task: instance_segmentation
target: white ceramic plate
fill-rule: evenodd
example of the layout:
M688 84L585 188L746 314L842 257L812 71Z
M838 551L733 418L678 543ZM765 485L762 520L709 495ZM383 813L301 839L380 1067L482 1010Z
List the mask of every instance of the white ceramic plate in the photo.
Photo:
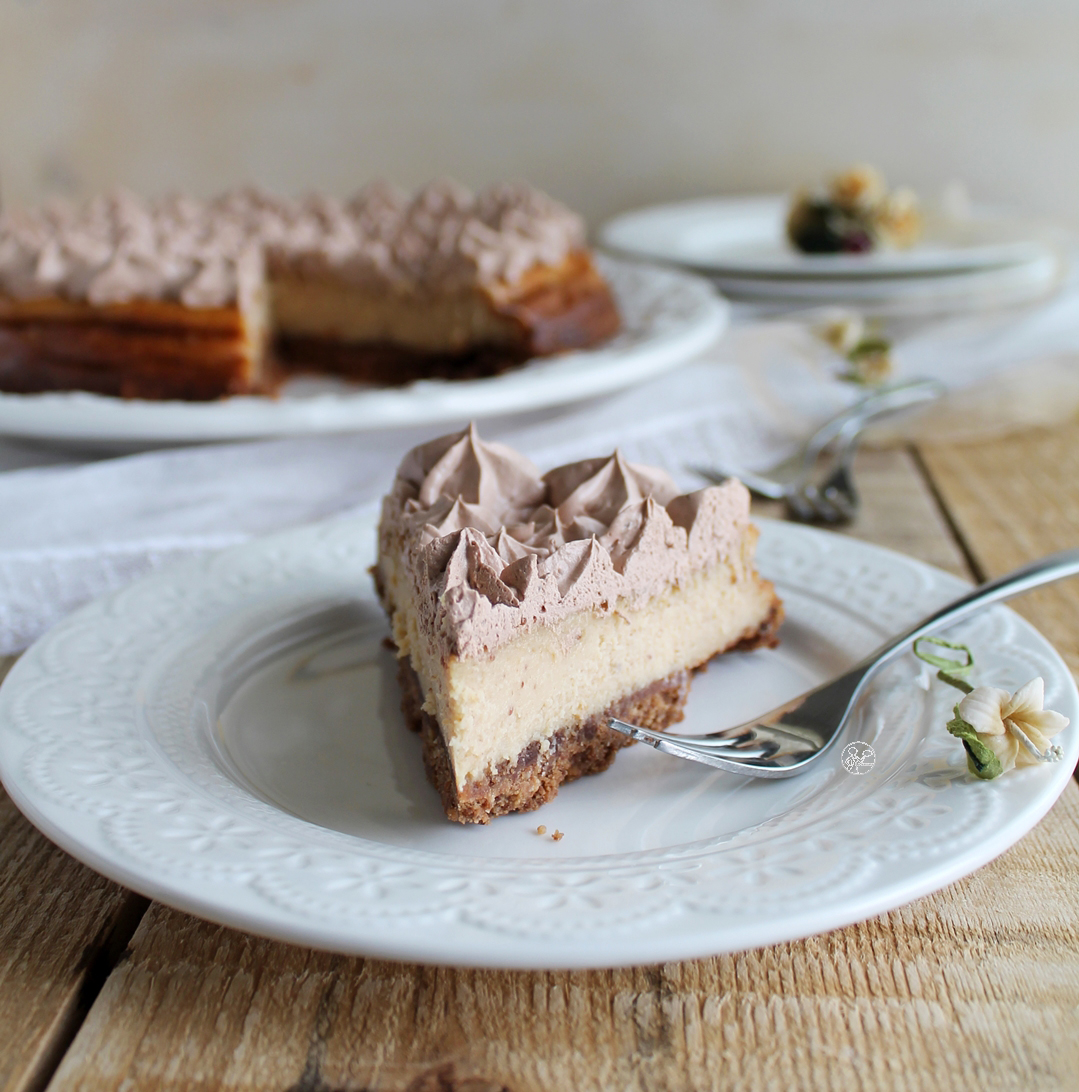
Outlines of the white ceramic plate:
M986 213L952 230L948 238L930 236L909 250L879 251L863 255L806 255L798 252L786 242L784 226L789 200L786 196L709 198L646 208L618 216L603 226L599 237L605 246L626 254L680 265L716 276L744 278L818 279L822 280L925 277L990 269L1036 261L1052 251L1043 243L1022 235L1023 226L1005 216Z
M1067 266L1060 256L1048 250L1031 260L1005 266L980 268L962 272L925 277L855 278L835 279L813 278L744 278L716 275L713 279L717 287L731 299L783 305L845 305L868 310L877 315L919 316L1025 305L1046 298L1061 285Z
M362 388L341 382L301 380L288 384L279 398L237 397L209 403L160 402L120 399L79 392L20 395L0 393L0 435L94 445L189 443L410 426L471 419L567 404L628 387L682 364L711 344L727 326L729 308L706 280L678 271L602 258L600 264L611 285L623 318L623 331L601 347L536 360L523 367L489 379L465 381L424 380L402 388Z
M845 737L875 747L876 765L862 777L844 771L838 746L813 771L787 781L750 781L634 747L607 772L570 785L539 812L501 818L485 828L449 824L423 774L418 740L402 725L392 657L380 644L386 629L371 589L373 523L351 518L279 535L166 570L87 607L56 627L20 659L0 690L0 773L11 797L38 827L72 854L119 882L182 909L255 933L338 951L429 962L512 967L587 967L681 959L778 942L833 928L900 905L970 872L1011 845L1040 819L1067 782L1079 751L1079 696L1064 664L1043 638L1011 611L998 607L955 631L977 651L979 680L1013 688L1040 673L1049 705L1073 719L1061 738L1066 760L983 783L967 777L961 745L943 728L955 696L909 655L882 674ZM685 729L704 730L751 717L832 674L963 587L957 579L912 560L846 538L787 524L763 524L760 567L777 581L789 611L780 649L725 657L695 681ZM559 843L536 832L539 823L565 834Z

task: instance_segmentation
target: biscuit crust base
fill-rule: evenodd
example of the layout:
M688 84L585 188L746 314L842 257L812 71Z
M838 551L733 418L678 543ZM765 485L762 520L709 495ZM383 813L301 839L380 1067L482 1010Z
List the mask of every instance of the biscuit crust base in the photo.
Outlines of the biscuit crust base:
M533 811L555 797L561 784L608 769L618 750L634 741L606 726L606 718L613 717L654 730L663 730L682 720L692 675L706 667L707 663L675 672L615 702L606 710L580 724L559 728L550 738L550 748L541 756L539 741L533 742L514 761L506 760L479 781L470 780L462 789L457 786L444 736L436 718L424 710L421 683L406 657L399 661L398 675L402 694L401 708L408 728L420 735L427 778L439 793L447 817L458 822L486 824L493 817L520 811ZM760 627L721 652L776 646L784 610L777 599Z

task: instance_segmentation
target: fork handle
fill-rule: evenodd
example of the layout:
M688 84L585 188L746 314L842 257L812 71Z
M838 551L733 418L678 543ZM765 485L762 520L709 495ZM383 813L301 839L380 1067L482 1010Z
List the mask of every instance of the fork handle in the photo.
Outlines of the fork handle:
M859 667L888 660L911 642L936 630L959 621L988 605L1002 601L1036 588L1079 573L1079 550L1075 549L1056 553L1030 563L994 580L981 585L941 608L905 632L888 642L864 661Z

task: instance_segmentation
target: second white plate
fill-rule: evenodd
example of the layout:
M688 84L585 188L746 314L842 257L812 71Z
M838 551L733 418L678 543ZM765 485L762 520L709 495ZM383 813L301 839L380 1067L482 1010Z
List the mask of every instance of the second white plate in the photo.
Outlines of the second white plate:
M784 224L790 198L783 196L747 196L696 200L648 207L618 216L604 225L599 235L604 245L624 254L681 265L710 275L739 278L770 278L788 280L856 280L952 275L1033 262L1053 252L1045 243L1022 235L1021 225L1005 216L984 214L956 227L947 239L931 237L908 250L883 250L861 255L807 255L798 252L786 242Z
M1039 820L1068 781L1079 751L1079 697L1068 669L1044 639L1009 609L995 608L955 631L978 655L978 680L1014 689L1036 674L1045 677L1047 703L1073 720L1061 738L1066 760L983 783L966 774L962 746L944 730L955 695L910 655L879 676L846 735L875 749L875 765L860 777L843 769L839 745L817 768L789 781L750 781L634 747L621 754L609 772L566 786L543 810L471 828L449 823L423 773L418 740L403 726L392 655L380 643L387 630L367 573L373 552L373 524L355 518L290 532L170 568L75 613L23 656L0 688L0 775L16 805L57 844L116 881L184 910L252 932L337 951L428 962L511 967L593 967L688 958L785 941L866 918L947 884L1001 853ZM846 538L787 524L762 525L760 568L777 582L788 612L779 649L723 657L695 681L684 729L703 732L756 715L838 671L964 587L956 578L902 556Z

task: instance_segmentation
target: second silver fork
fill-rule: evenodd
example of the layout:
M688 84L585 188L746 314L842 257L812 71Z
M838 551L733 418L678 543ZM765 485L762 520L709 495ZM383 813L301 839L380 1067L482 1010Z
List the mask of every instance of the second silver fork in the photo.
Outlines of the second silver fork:
M853 478L853 464L861 435L871 419L854 419L837 439L831 451L831 458L825 474L817 479L808 479L789 491L784 498L790 515L801 522L813 522L837 525L849 523L857 513L859 501Z
M836 524L849 521L857 510L858 500L853 481L852 464L862 432L879 417L939 398L946 388L936 380L922 379L897 384L873 393L828 421L806 443L799 453L763 474L727 467L687 467L707 480L719 483L730 477L737 477L754 493L767 499L784 500L795 519ZM822 469L817 465L823 453L829 460Z

